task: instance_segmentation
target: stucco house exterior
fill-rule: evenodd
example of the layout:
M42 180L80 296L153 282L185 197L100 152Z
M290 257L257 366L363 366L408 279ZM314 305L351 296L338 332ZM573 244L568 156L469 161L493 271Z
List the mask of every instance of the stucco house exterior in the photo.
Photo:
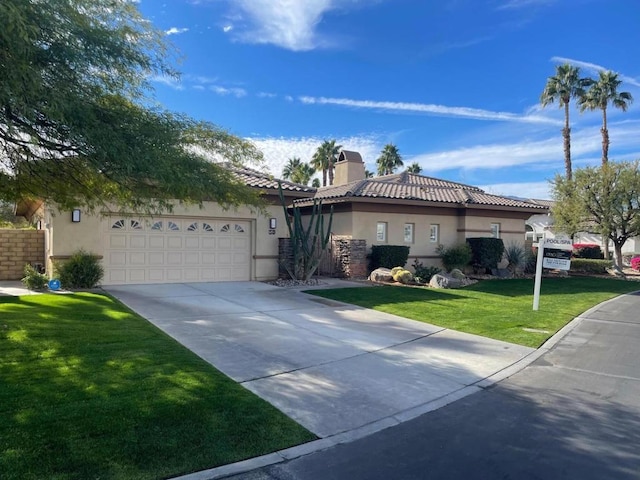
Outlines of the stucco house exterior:
M252 169L236 169L235 173L246 184L259 190L266 200L266 216L247 208L224 210L217 203L207 202L203 207L176 205L171 214L142 217L130 212L104 211L94 215L84 211L61 212L49 205L21 205L22 210L41 219L40 225L45 234L45 261L48 274L53 272L53 262L66 259L80 248L101 258L105 271L103 284L121 284L261 280L277 279L279 268L279 239L289 235L278 193L278 179ZM409 267L416 257L425 264L441 265L436 250L440 244L448 246L461 242L470 237L496 236L513 243L524 244L526 220L534 214L547 214L547 206L491 195L476 187L419 175L404 173L365 179L364 163L358 152L342 151L336 164L334 185L318 189L283 181L283 191L288 204L310 209L314 198L323 199L323 208L334 207L332 235L337 238L351 238L370 249L372 245L410 245Z
M366 179L364 164L358 152L341 151L336 166L334 186L320 188L313 198L322 199L325 207L333 206L334 212L332 234L366 240L367 245L406 245L410 247L409 266L416 258L426 265L442 266L436 251L439 245L451 246L471 237L501 237L505 244L513 243L523 245L525 236L525 221L535 214L547 214L547 206L485 193L482 189L472 186L406 172ZM294 200L295 204L302 207L311 205L312 198Z

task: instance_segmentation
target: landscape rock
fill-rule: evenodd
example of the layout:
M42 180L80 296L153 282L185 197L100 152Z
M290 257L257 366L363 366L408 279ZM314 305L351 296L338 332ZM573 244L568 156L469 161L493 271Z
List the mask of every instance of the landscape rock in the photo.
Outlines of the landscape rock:
M430 279L429 286L433 288L443 288L445 289L458 288L462 286L462 281L453 277L449 275L440 273L441 274L436 274Z
M513 278L513 273L511 270L504 268L500 268L495 270L495 274L498 278L507 279Z
M375 282L389 282L393 281L393 276L390 269L384 268L379 268L372 271L369 277L369 280Z
M467 277L461 270L457 269L453 269L449 274L450 277L460 280L467 278Z

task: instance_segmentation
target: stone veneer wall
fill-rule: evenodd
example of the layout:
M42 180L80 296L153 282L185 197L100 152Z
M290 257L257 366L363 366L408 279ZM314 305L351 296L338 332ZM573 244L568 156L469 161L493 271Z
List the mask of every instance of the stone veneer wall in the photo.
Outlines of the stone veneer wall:
M333 236L332 241L332 261L335 267L333 276L351 278L362 278L366 277L368 272L367 251L366 240L355 240L348 236ZM289 238L279 238L279 278L289 278L289 275L283 266L283 262L291 266L293 262L293 252L291 248L291 243Z
M44 243L44 231L38 230L0 229L0 280L20 280L24 275L24 270L25 264L32 264L37 263L44 266L45 262Z

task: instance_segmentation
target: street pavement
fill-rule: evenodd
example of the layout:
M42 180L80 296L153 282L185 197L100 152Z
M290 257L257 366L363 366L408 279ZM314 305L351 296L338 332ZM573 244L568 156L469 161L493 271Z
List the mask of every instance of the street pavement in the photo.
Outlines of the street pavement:
M575 327L546 353L518 373L445 407L355 441L229 478L235 480L299 480L478 479L553 480L558 479L607 480L640 479L640 296L636 293L622 296L597 306L575 321Z

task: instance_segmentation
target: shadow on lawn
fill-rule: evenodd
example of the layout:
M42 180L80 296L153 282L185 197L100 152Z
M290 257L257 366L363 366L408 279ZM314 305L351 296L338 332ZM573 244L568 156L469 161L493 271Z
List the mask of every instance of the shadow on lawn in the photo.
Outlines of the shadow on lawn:
M280 448L310 440L312 436L260 399L252 395L144 320L121 308L119 303L108 297L90 294L44 295L0 298L0 471L3 479L42 478L157 478L176 475L227 463L274 450L273 438L255 433L255 429L270 433Z

